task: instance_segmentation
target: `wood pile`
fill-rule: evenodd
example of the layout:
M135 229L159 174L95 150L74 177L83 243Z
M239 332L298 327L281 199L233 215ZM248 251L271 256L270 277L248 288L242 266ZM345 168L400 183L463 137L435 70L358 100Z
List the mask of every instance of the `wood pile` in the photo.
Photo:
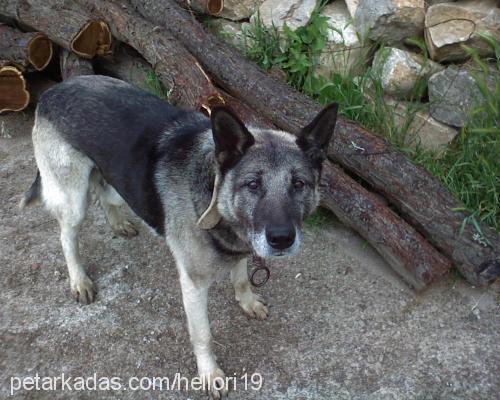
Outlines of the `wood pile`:
M53 44L58 45L60 80L79 74L92 74L96 70L142 86L145 74L155 74L168 90L170 102L207 113L215 106L223 104L233 107L246 123L285 130L296 134L323 108L319 104L262 70L246 59L235 49L219 40L197 21L195 13L218 14L225 8L222 0L9 0L0 6L0 20L9 24L0 26L0 111L18 111L30 103L25 81L32 71L44 69L52 58ZM416 289L421 289L438 280L454 266L472 285L485 285L500 274L500 236L487 226L462 223L469 216L462 211L463 207L433 176L413 163L384 139L346 119L339 118L334 136L328 148L322 179L322 204L369 242L407 283Z

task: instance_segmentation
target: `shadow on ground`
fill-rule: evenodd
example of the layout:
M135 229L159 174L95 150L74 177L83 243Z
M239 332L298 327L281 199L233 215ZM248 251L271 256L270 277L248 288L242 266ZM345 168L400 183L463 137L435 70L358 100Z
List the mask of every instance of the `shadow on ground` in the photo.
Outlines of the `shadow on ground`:
M212 286L209 306L216 353L227 376L236 377L237 389L229 395L234 399L494 399L500 392L500 327L498 283L487 289L473 289L454 273L424 294L416 295L398 281L378 255L355 234L337 223L327 229L307 228L302 254L295 259L272 263L272 278L260 291L270 303L270 318L264 322L249 320L240 312L227 279ZM142 228L139 237L130 240L114 237L98 207L90 207L90 217L83 228L81 246L90 276L97 282L99 293L97 302L89 306L80 306L71 299L66 269L60 247L58 224L39 206L21 213L17 208L20 194L28 187L35 173L30 135L32 113L27 112L0 117L4 124L4 138L0 138L0 308L0 398L9 396L11 377L50 376L120 378L123 388L115 391L18 391L13 398L26 399L201 399L206 397L197 392L159 390L159 384L145 391L133 391L127 385L131 377L169 377L172 383L176 373L191 378L196 372L188 338L175 267L171 256L162 241ZM263 382L260 390L245 389L244 373L261 375Z

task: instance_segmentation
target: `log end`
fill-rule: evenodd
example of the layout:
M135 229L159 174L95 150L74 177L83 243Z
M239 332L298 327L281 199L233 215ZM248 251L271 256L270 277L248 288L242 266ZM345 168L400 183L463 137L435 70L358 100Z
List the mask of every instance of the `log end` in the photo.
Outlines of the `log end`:
M30 95L26 88L26 82L21 72L17 68L10 66L0 67L0 113L7 111L21 111L28 106L30 99Z
M218 16L222 11L224 7L224 0L208 0L207 3L207 9L208 13L214 16Z
M28 60L31 65L38 71L45 69L51 60L53 55L53 49L52 42L43 34L39 33L32 38L28 45Z
M70 45L72 51L84 58L90 59L98 55L108 55L110 52L112 37L109 27L105 22L98 20L95 20L87 22L73 39Z

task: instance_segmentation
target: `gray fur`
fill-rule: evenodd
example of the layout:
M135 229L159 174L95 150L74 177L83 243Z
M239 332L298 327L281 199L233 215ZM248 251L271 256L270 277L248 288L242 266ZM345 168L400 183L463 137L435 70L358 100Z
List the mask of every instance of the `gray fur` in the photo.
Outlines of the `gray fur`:
M78 251L78 233L85 216L90 190L94 190L113 230L125 236L136 235L135 227L121 215L120 206L126 202L155 232L164 236L178 267L188 325L200 376L207 380L209 393L216 398L225 394L225 389L213 388L214 379L224 376L211 349L211 339L207 311L208 287L218 274L230 271L236 297L244 311L251 317L262 319L267 317L268 311L262 299L251 291L247 275L247 257L253 252L263 257L291 255L299 250L301 222L314 210L319 200L318 187L320 166L315 164L321 149L315 147L315 136L320 137L314 127L307 127L300 146L294 136L285 132L245 127L230 111L215 111L211 121L198 113L181 110L116 79L96 76L86 76L68 80L45 93L42 97L37 108L33 137L35 154L40 176L24 198L26 205L39 194L41 178L41 196L46 207L58 220L61 228L61 241L69 272L72 292L81 303L89 303L95 299L95 288L85 272ZM202 230L196 223L210 203L216 173L222 178L216 204L222 220L212 229ZM336 109L329 114L336 115Z

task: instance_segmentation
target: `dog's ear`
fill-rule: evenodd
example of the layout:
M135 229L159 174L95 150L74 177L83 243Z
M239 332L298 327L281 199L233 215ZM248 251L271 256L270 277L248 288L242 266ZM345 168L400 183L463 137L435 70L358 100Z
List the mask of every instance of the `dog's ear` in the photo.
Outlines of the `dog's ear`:
M323 152L328 144L333 134L337 119L338 107L338 103L332 103L319 112L315 118L305 127L301 131L296 142L301 149L309 155L316 162L321 163L324 156Z
M226 170L236 164L242 157L250 146L254 144L254 139L252 135L247 129L241 120L229 109L225 107L218 107L212 110L211 115L212 132L215 145L215 153L216 159L220 166L221 170Z

